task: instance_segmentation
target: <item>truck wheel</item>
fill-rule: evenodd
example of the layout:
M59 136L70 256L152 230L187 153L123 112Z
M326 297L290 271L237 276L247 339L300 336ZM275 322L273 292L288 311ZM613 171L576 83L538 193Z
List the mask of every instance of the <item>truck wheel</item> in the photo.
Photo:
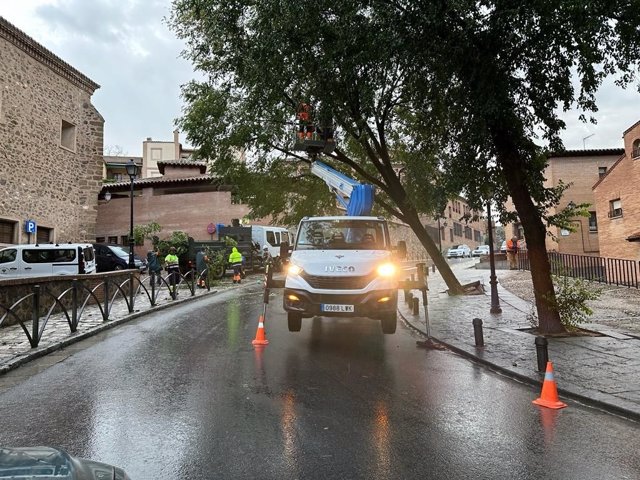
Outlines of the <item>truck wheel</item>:
M381 324L382 330L384 334L393 334L396 332L397 322L397 312L393 311L395 312L388 314L381 319Z
M288 312L288 328L290 332L298 332L301 330L302 318L301 314L292 312Z

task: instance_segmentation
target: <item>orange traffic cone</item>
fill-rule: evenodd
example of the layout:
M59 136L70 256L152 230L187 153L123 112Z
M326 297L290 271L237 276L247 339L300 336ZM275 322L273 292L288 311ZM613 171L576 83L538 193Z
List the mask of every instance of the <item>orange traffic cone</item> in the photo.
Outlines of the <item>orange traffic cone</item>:
M553 367L550 361L547 364L541 395L539 398L533 401L534 404L545 407L555 409L565 408L567 405L559 400L556 383L553 376Z
M264 326L264 317L261 315L259 318L259 322L258 327L255 338L252 342L253 345L267 345L269 342L266 338Z

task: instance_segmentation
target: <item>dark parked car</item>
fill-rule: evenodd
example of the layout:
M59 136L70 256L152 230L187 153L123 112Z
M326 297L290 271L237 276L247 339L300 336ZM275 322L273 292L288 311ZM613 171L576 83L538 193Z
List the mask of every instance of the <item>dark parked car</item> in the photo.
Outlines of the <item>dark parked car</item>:
M106 272L127 269L129 260L129 248L123 246L108 244L93 244L95 252L97 272ZM147 262L134 253L134 261L137 268L143 272L147 270Z

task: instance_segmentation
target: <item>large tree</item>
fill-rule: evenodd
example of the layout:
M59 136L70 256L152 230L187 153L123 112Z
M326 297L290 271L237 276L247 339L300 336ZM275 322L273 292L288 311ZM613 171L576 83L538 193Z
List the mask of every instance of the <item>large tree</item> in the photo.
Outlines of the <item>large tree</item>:
M555 2L544 0L510 1L374 1L394 19L407 48L401 53L415 63L416 101L424 101L426 106L440 101L447 106L437 118L448 137L448 171L463 173L449 180L462 184L472 203L478 203L491 190L501 211L503 220L514 220L516 216L503 210L507 196L511 197L526 236L540 328L546 332L563 331L558 314L545 244L548 225L566 223L568 211L552 217L547 216L548 207L557 203L564 187L544 188L545 157L542 147L560 151L563 147L559 135L566 126L558 114L576 106L586 114L597 111L595 95L605 76L615 74L621 87L633 81L640 56L640 9L637 2L625 0L566 0ZM493 163L487 177L487 160ZM429 77L429 82L420 83L419 78Z
M442 212L448 194L440 166L442 146L437 143L444 136L430 129L416 131L416 115L423 115L423 105L416 106L411 101L416 89L406 79L413 62L398 55L398 40L392 24L358 1L328 2L175 0L170 23L179 36L187 41L186 54L206 77L206 81L189 83L183 90L186 106L180 125L203 158L211 158L213 171L239 185L239 192L259 216L271 214L289 221L336 207L325 185L300 166L311 161L306 155L292 151L295 134L295 112L300 101L312 104L320 116L329 115L335 125L336 149L322 160L344 173L376 187L376 205L378 210L409 225L439 269L452 293L461 293L463 289L421 222L420 213L434 216Z
M566 127L557 112L577 105L586 112L597 110L594 95L604 76L618 72L621 85L632 81L639 56L639 8L632 1L502 1L462 0L452 1L391 0L299 1L275 0L249 1L175 0L171 23L178 34L188 42L187 54L208 77L206 82L185 87L187 106L182 124L203 154L216 160L218 173L238 172L233 148L248 146L259 159L254 165L262 172L300 173L296 166L283 167L274 152L288 153L291 132L285 127L298 101L309 101L332 111L339 129L338 147L330 163L379 188L379 207L410 225L455 292L460 287L419 221L419 211L436 215L447 195L462 190L477 210L492 198L500 209L503 220L516 218L502 207L511 196L527 239L540 328L547 332L562 331L545 246L546 226L563 218L546 216L549 206L557 204L563 188L544 189L545 148L562 149L559 133ZM306 180L301 174L293 181L280 179L293 191ZM313 190L297 189L302 195Z

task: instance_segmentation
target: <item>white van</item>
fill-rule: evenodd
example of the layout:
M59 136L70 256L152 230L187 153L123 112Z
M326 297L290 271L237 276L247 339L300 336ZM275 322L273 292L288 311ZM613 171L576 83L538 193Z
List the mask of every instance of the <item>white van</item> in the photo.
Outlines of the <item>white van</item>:
M96 266L94 250L92 244L30 244L7 247L0 250L0 278L7 277L66 275L73 275L91 273L95 272Z
M281 243L286 242L290 245L292 244L289 231L285 227L269 226L259 226L251 225L252 241L259 244L261 252L266 247L267 247L271 256L275 259L279 260L280 254L280 247Z

